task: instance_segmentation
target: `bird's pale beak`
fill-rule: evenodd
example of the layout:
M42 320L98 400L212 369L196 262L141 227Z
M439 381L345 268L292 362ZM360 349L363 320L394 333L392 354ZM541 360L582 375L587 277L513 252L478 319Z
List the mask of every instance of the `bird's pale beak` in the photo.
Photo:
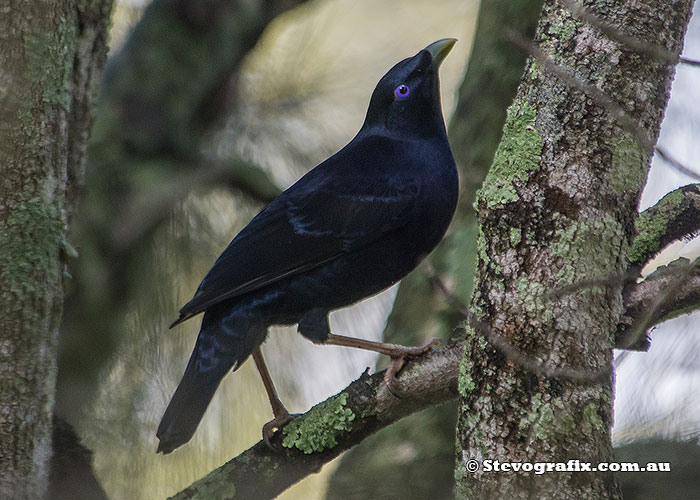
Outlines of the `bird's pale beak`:
M457 41L457 39L451 38L447 38L436 41L429 45L424 49L430 53L432 57L434 66L439 66L446 57L454 45Z

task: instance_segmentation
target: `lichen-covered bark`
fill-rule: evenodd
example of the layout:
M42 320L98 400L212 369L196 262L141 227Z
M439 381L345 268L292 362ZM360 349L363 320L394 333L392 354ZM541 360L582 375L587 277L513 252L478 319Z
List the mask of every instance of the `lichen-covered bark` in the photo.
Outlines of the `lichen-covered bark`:
M618 325L615 348L646 351L650 344L647 334L654 326L662 322L700 309L700 258L692 262L682 257L664 266L659 267L642 281L628 283L623 290L623 297L625 309Z
M700 266L698 261L691 263L686 259L681 259L656 270L642 281L636 281L637 273L658 253L671 243L696 236L700 231L700 184L691 184L677 189L667 194L653 206L640 213L635 222L636 234L631 247L629 257L631 267L627 274L623 295L625 310L617 326L616 347L633 350L646 350L650 347L646 333L658 323L700 309L700 289L698 285Z
M2 112L0 135L0 168L2 172L0 190L0 307L3 312L0 324L0 489L1 498L30 499L42 498L46 491L51 450L51 427L56 371L56 350L63 298L64 256L71 251L66 236L77 179L81 178L82 160L86 136L91 123L89 116L91 100L95 93L95 74L99 74L106 53L105 34L110 1L82 2L63 0L40 3L16 0L0 6L0 108Z
M631 263L641 268L655 255L670 243L683 238L691 238L700 232L700 184L692 184L677 189L667 194L655 205L640 213L635 223L637 234L633 242L629 257Z
M552 61L574 73L576 79L607 93L642 129L654 143L667 100L673 67L636 53L571 15L557 0L547 0L537 30L536 45L549 61L531 58L504 127L504 136L477 202L479 221L478 266L471 306L479 326L467 327L468 336L460 372L460 403L458 429L457 498L615 498L621 495L612 473L529 473L468 471L468 461L490 459L505 462L566 462L572 458L594 463L612 461L610 434L612 403L612 379L596 376L610 370L614 331L622 310L622 283L608 287L588 287L557 297L549 292L574 283L623 274L627 268L637 203L646 175L651 151L636 142L637 131L624 130L614 112L595 98L555 76L548 66ZM662 44L673 54L679 54L692 3L688 0L662 3L650 0L618 2L583 1L584 8L630 36ZM590 381L577 377L548 377L489 345L479 331L485 327L537 365L545 363L563 373L591 373Z

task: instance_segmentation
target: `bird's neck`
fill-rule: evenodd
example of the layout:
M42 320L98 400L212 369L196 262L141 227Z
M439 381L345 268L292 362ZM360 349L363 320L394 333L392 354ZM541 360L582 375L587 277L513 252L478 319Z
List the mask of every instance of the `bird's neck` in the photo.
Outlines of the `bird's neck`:
M414 123L410 126L394 126L390 123L365 123L358 133L358 136L381 136L401 141L412 140L447 140L446 128L441 115L438 120L427 120L421 123Z

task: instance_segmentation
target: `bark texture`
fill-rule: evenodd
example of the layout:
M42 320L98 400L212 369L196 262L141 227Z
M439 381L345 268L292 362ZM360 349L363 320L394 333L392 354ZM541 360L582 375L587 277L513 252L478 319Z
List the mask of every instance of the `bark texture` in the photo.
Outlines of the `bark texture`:
M46 492L51 454L51 420L54 400L57 342L63 299L64 257L75 253L65 237L74 206L74 193L81 179L86 138L91 125L90 112L96 85L106 54L106 29L111 1L79 2L64 0L41 2L14 0L0 6L0 167L2 171L0 189L0 308L3 317L0 323L0 497L18 499L43 498Z
M674 67L636 52L571 14L558 0L547 0L544 7L530 61L505 124L503 138L477 202L480 227L477 273L471 307L476 319L468 329L459 382L458 461L456 469L457 498L620 498L619 486L612 473L553 472L541 475L524 472L485 472L481 465L485 459L507 462L565 462L572 458L595 464L613 460L610 435L612 400L612 376L599 376L610 372L614 332L623 309L622 282L606 287L588 287L554 298L551 292L568 285L626 273L634 229L637 201L645 180L650 157L664 111ZM583 1L585 10L628 36L662 44L677 60L693 2L669 1ZM484 328L521 356L508 356L482 336ZM599 89L626 112L623 116L589 88ZM561 67L571 77L563 80L553 66ZM640 131L650 139L643 145L638 142ZM545 364L557 370L535 368Z

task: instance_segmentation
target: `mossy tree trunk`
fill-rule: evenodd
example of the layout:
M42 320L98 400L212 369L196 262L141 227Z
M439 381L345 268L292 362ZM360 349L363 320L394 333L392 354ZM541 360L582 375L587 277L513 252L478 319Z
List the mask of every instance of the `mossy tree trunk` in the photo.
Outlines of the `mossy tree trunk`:
M64 257L74 252L65 238L81 180L86 139L91 125L90 113L106 52L106 30L111 4L109 0L82 2L67 0L37 2L16 0L2 5L0 19L0 124L0 166L2 178L0 185L0 343L0 498L39 499L46 494L51 451L51 418L53 410L58 332L63 304Z
M572 458L594 464L613 461L610 433L613 395L611 363L614 334L623 306L621 281L608 286L583 287L560 297L550 293L565 286L622 274L627 270L637 205L668 96L674 66L667 61L679 55L692 5L692 1L583 1L588 15L573 16L563 1L547 0L532 48L521 42L532 54L515 100L508 113L503 138L477 202L479 224L478 263L471 306L474 317L467 329L467 341L460 371L457 478L457 498L620 498L619 486L613 473L550 472L538 476L531 472L487 472L484 461L517 462L566 462ZM610 38L591 25L591 19L603 20L621 34L666 47L671 57L660 61L645 53L637 53L619 38Z

